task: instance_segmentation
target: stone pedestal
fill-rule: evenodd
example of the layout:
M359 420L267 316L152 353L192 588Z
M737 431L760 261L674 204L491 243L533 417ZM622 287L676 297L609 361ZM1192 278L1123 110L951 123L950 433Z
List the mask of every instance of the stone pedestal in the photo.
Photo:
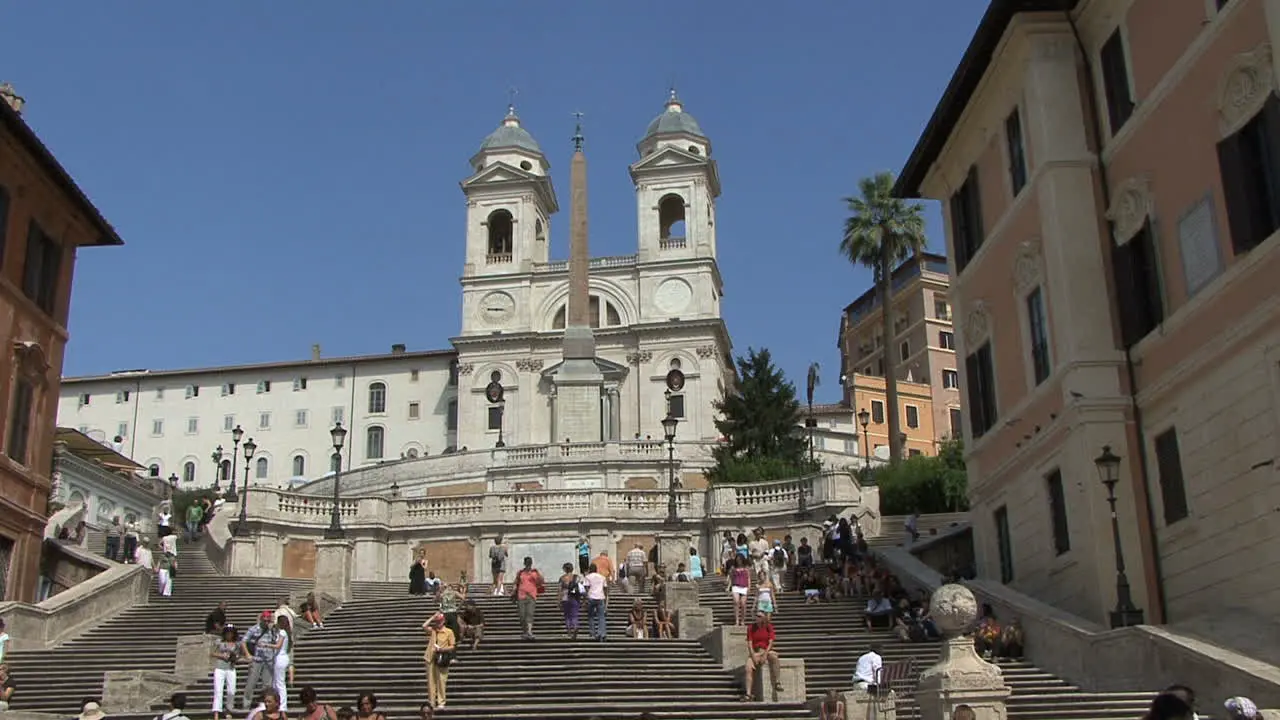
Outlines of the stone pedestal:
M229 539L227 546L228 562L228 574L232 576L260 576L257 552L257 543L256 538L234 536Z
M696 606L677 609L674 614L677 639L700 639L715 628L712 609Z
M723 669L732 670L744 667L748 655L747 651L746 628L742 627L720 625L715 627L700 638L702 645L713 658L719 660Z
M805 677L805 664L803 659L793 658L779 659L778 675L775 679L767 663L757 669L753 678L753 686L750 690L752 697L766 703L802 703L807 701ZM746 671L744 650L744 664L734 669L734 674L740 686L744 685ZM779 691L774 689L775 680L783 688Z
M315 581L315 592L328 594L340 602L348 602L351 598L351 578L354 544L347 539L337 539L333 540L321 540L316 542Z
M689 582L669 582L664 585L664 600L669 609L673 611L678 611L688 608L695 608L699 606L699 591L697 583Z
M920 675L915 697L920 708L922 720L951 720L956 707L966 705L973 709L977 720L1007 720L1006 700L1012 691L1004 681L999 667L982 659L976 652L972 638L963 634L973 628L978 610L976 599L968 589L959 585L944 585L934 592L930 605L931 614L940 630L946 638L939 661Z
M195 682L204 680L212 674L214 663L212 655L218 638L208 634L180 635L176 641L174 665L174 676Z
M896 720L896 710L897 694L891 691L878 699L864 691L855 688L855 690L843 693L846 713L846 720Z
M154 711L153 706L166 703L172 693L185 690L188 683L174 675L149 670L133 670L129 671L111 671L104 673L103 684L102 707L108 716L130 713L150 713Z
M680 563L684 563L687 568L689 556L689 548L693 546L693 534L683 531L664 531L657 534L658 550L658 562L666 567L668 576L674 576Z

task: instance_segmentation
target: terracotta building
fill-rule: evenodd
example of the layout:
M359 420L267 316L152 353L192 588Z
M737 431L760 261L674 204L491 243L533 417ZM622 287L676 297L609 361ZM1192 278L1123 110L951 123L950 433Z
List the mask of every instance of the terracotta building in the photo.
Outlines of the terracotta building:
M1271 614L1280 591L1280 480L1276 460L1280 414L1280 238L1280 111L1274 43L1280 35L1280 3L1273 0L998 0L991 4L899 180L898 194L942 200L947 224L965 426L977 555L981 573L1078 615L1101 621L1116 607L1121 592L1106 489L1096 462L1106 445L1120 460L1115 477L1119 533L1134 603L1150 622L1187 622L1234 607Z
M959 434L961 422L958 370L951 308L948 295L950 282L947 257L932 253L921 253L900 265L893 273L894 336L887 343L883 337L882 313L876 288L870 288L846 307L842 313L838 338L844 382L844 403L852 406L855 412L866 407L872 415L874 425L881 425L881 442L888 444L884 415L884 370L882 353L887 345L895 353L900 392L908 392L903 383L925 386L923 394L929 398L928 410L917 400L903 400L904 406L900 411L903 432L908 435L910 448L932 454L937 442ZM917 396L922 394L919 387L910 387L909 392ZM873 443L876 437L875 427L868 426ZM867 394L877 394L881 399L872 402ZM922 413L931 415L927 421L918 417ZM878 412L873 405L881 404Z
M0 327L5 352L0 353L0 394L5 410L0 421L0 565L0 598L28 602L34 598L49 494L61 370L68 334L66 329L76 248L84 246L123 244L120 238L21 117L22 102L7 85L0 88L0 174L0 312L5 321Z

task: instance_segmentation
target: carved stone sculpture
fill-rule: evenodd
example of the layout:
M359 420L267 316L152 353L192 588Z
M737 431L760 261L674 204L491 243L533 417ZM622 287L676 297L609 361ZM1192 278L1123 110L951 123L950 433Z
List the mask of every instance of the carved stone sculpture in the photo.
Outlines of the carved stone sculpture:
M978 602L968 588L954 584L941 586L934 592L930 604L930 612L939 630L946 637L939 661L921 674L915 695L924 720L946 720L957 705L964 704L972 708L979 720L1007 720L1006 700L1012 690L1005 684L1000 667L981 659L975 648L973 638L967 634L974 626L978 613Z

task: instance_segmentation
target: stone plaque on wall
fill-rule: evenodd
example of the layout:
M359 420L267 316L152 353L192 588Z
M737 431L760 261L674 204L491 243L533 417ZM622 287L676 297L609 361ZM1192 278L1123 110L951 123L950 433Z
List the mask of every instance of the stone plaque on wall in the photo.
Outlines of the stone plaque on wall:
M576 545L573 540L542 542L528 542L517 540L509 541L510 555L508 561L508 571L506 577L508 582L514 581L516 572L522 567L523 558L527 556L534 558L534 565L548 580L559 577L561 565L567 562L576 564ZM487 559L488 548L484 552Z
M1222 270L1222 258L1215 227L1213 207L1210 196L1204 198L1187 211L1179 221L1178 230L1180 248L1188 297L1194 295L1217 276Z

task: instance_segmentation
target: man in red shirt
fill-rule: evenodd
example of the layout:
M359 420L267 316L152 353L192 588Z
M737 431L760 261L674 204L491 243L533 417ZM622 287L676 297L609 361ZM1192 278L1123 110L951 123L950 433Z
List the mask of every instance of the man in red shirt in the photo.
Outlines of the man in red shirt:
M775 693L780 693L783 689L779 679L779 657L774 648L776 636L774 628L765 613L758 613L754 622L747 630L747 639L749 652L745 668L745 688L744 701L753 701L755 673L763 665L767 663Z

